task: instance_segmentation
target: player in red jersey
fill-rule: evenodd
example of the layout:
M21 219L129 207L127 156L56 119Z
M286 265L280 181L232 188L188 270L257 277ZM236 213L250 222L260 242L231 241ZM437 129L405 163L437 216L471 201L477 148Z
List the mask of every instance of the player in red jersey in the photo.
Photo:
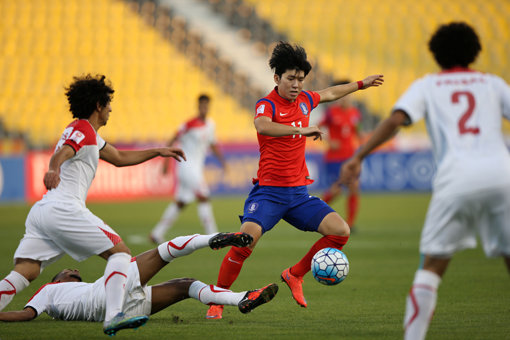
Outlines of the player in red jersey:
M329 204L342 193L342 185L339 181L339 176L341 164L355 153L356 149L359 145L359 134L361 119L361 113L359 109L353 105L350 96L344 96L327 108L323 118L318 126L327 128L326 138L329 142L327 152L325 153L326 179L329 186L322 199ZM359 206L359 180L350 182L347 187L349 193L346 202L347 223L352 230ZM349 84L351 82L346 80L344 81L338 81L332 84L333 86Z
M294 299L303 307L307 305L302 292L302 278L310 269L311 258L319 250L326 247L342 248L349 238L350 229L346 222L323 201L308 194L307 185L313 182L309 175L305 161L305 151L306 137L322 138L322 133L317 126L309 126L310 113L320 103L336 100L356 90L381 85L383 81L382 75L374 75L350 84L330 87L317 92L303 91L304 81L311 68L304 49L285 42L279 42L273 51L269 63L274 72L274 80L277 85L271 93L256 103L254 124L257 131L260 152L259 169L252 189L245 203L241 231L250 234L254 240L249 247L242 248L232 247L224 258L219 273L217 285L223 288L230 287L240 273L243 263L250 255L260 237L282 219L303 231L316 231L323 235L297 264L284 270L281 276L283 281L289 285ZM212 319L222 318L223 305L210 306L206 317Z

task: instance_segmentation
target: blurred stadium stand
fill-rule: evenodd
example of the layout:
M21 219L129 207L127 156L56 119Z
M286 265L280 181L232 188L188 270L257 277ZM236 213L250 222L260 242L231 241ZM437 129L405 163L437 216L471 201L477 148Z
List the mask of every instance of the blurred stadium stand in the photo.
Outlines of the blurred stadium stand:
M162 143L170 136L179 124L196 113L196 96L204 91L212 95L212 118L216 120L219 140L223 142L241 143L254 141L251 111L256 100L266 92L268 86L253 82L253 72L267 72L267 59L274 43L279 40L288 40L304 45L315 68L307 80L307 89L321 89L336 78L357 79L365 75L381 72L385 74L386 82L379 90L356 93L356 99L366 103L369 111L386 116L397 98L414 79L437 69L426 46L429 36L438 24L455 20L463 20L472 24L482 37L483 51L474 68L498 74L508 81L510 76L507 60L510 50L510 2L506 0L431 0L422 3L410 0L350 0L292 0L88 0L0 1L0 117L2 124L0 135L0 153L29 148L44 148L52 146L71 118L64 95L64 87L72 81L72 76L87 73L102 73L111 79L116 90L111 121L100 133L111 143ZM263 63L252 61L252 67L240 64L235 58L248 58L223 47L208 34L213 19L224 21L230 33L251 46ZM179 11L178 3L199 3L209 8L210 18L199 17L203 27L195 23L199 12Z
M113 143L160 143L166 141L181 122L196 114L196 99L201 92L209 93L213 98L211 110L212 117L217 121L217 132L220 140L226 142L240 142L253 141L252 124L252 114L217 84L228 83L234 95L244 90L243 80L228 72L229 64L220 60L214 65L215 56L214 47L204 47L199 38L186 30L186 25L181 18L171 16L167 9L157 10L153 2L146 1L92 0L88 1L70 0L40 1L34 0L0 1L0 12L3 18L0 25L0 116L6 131L19 131L24 133L32 146L44 148L53 146L71 117L64 94L64 87L72 81L72 76L88 73L101 73L111 79L116 90L110 122L102 131L102 137Z

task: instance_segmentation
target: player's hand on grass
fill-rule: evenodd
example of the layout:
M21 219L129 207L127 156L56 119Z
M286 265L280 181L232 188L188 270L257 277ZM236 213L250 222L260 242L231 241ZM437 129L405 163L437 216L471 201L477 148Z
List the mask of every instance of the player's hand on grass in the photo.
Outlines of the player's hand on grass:
M50 190L56 188L60 182L60 178L58 172L54 170L48 170L44 176L43 181L45 186L47 190Z
M342 165L340 175L340 182L343 184L349 184L354 181L357 180L360 174L361 170L361 161L362 160L355 156L348 160Z
M171 157L175 159L180 162L184 160L185 161L186 161L186 157L182 149L174 147L166 147L160 149L160 156L163 157Z
M323 135L324 133L316 126L308 126L310 127L305 127L300 129L300 134L303 136L310 137L314 137L313 140L318 140L316 139L322 140Z
M362 80L363 84L363 87L360 89L365 89L369 87L374 87L382 85L384 83L384 79L382 74L377 74L379 75L373 75L369 76Z

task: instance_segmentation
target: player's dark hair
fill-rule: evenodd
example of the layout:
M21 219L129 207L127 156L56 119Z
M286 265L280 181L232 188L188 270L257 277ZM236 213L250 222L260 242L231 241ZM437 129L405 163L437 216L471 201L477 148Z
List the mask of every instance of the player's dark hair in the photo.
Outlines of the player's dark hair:
M198 98L198 102L205 101L210 101L210 96L206 94L201 94Z
M269 65L279 77L288 70L299 70L304 72L305 76L309 73L312 68L311 64L308 61L306 52L303 47L296 45L293 46L287 42L280 41L275 47L272 52L271 57L269 61Z
M62 271L58 272L51 280L50 282L55 282L64 271L63 269Z
M456 66L467 67L475 60L482 48L478 35L472 27L463 22L452 22L452 23L441 25L432 36L428 45L436 61L442 69L448 69Z
M93 76L88 74L80 77L73 77L74 81L65 90L69 105L74 118L83 119L89 118L96 109L98 104L102 107L104 107L112 100L114 91L110 82L105 82L105 75L99 75Z

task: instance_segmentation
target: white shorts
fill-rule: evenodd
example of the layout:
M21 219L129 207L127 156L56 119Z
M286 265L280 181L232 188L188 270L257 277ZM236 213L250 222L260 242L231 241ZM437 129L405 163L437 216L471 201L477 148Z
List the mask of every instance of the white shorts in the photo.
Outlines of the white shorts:
M141 286L137 262L132 262L130 265L128 276L126 283L126 292L123 307L123 312L128 316L132 316L145 315L150 316L152 308L152 287L148 286Z
M504 186L467 195L441 196L433 195L428 210L424 228L421 235L420 250L421 254L444 257L451 257L455 252L468 248L475 248L477 244L476 235L478 234L486 255L492 257L505 255L510 257L510 190L509 186Z
M44 202L38 201L30 210L25 223L26 228L24 236L14 254L14 258L26 258L41 261L43 268L56 260L66 253L76 260L81 261L93 255L97 255L111 248L122 240L120 236L111 228L87 209L78 205L65 202Z
M209 189L203 177L202 172L197 171L190 168L183 168L178 170L177 187L175 196L175 200L182 202L187 204L192 202L198 197L209 197L210 194Z

